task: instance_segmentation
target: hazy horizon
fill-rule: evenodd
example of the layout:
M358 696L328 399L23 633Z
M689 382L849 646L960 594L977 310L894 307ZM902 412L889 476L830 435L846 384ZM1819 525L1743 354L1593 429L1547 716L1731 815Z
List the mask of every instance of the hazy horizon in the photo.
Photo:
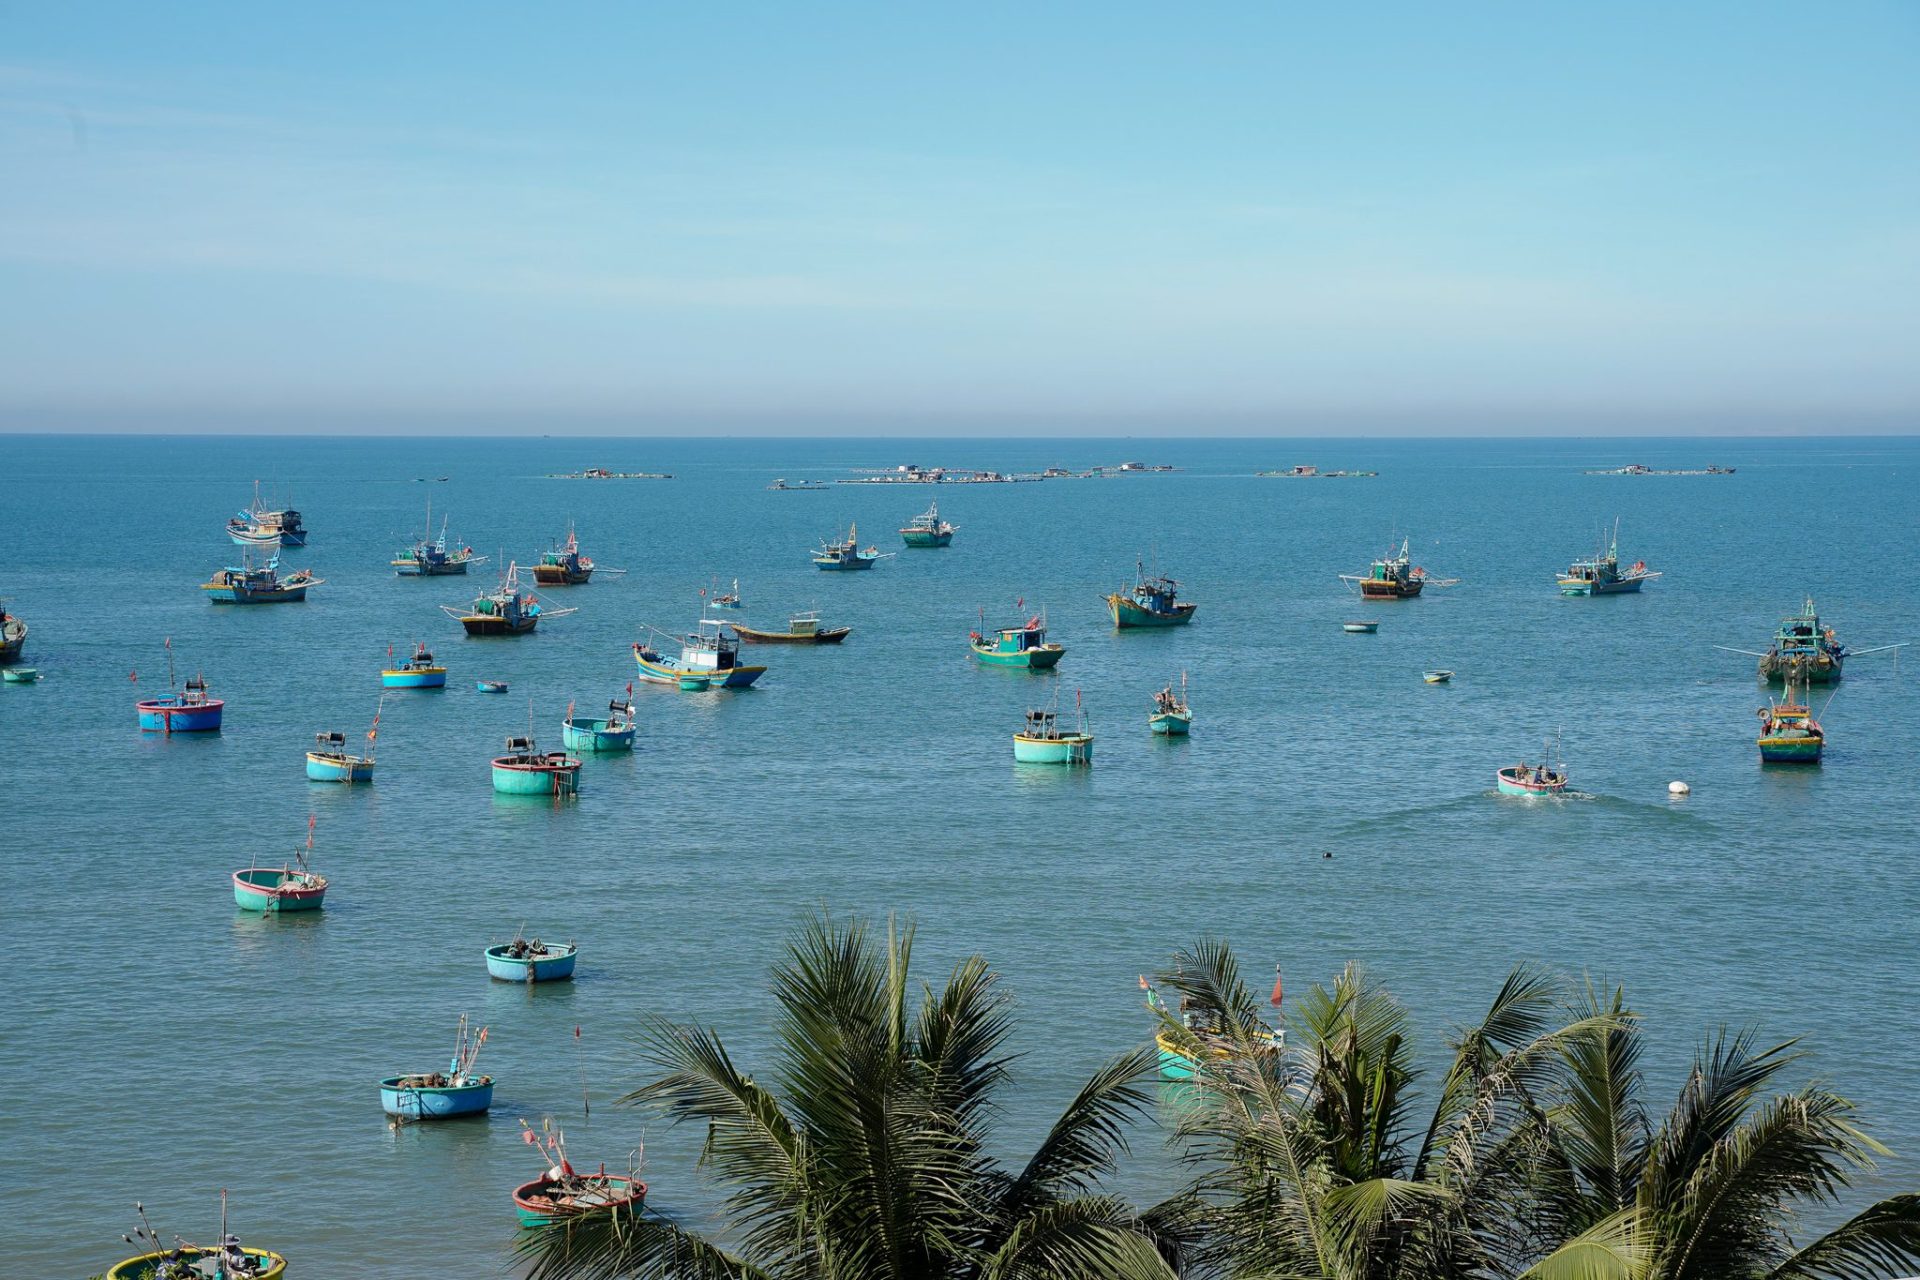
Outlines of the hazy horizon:
M1262 5L1182 12L1135 4L911 10L872 4L698 8L586 4L555 12L436 3L285 11L218 1L186 10L11 6L0 70L0 432L242 432L868 436L945 430L990 435L1871 435L1920 431L1920 146L1920 9L1899 5L1433 9L1407 4L1354 13Z

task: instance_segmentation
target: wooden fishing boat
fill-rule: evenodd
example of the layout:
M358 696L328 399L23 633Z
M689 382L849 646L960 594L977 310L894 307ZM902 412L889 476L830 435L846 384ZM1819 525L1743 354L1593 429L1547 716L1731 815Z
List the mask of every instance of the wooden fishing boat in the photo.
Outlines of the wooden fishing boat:
M21 666L11 666L0 670L0 681L17 684L27 684L36 682L40 676L37 668Z
M24 621L7 611L4 601L0 601L0 665L10 664L19 661L29 629Z
M1453 671L1445 669L1437 669L1423 672L1423 679L1426 684L1441 684L1449 682L1454 675Z
M529 940L516 936L512 942L488 947L485 953L488 972L493 979L518 982L533 982L567 980L573 976L577 954L577 945L571 941L561 944L547 944L536 938Z
M542 553L539 559L532 567L536 583L544 586L583 585L588 583L595 568L593 561L580 551L575 531L570 524L564 545Z
M820 570L835 571L869 570L882 556L876 547L869 547L863 551L857 546L857 525L851 525L844 541L823 540L820 547L813 556L813 562Z
M474 1063L489 1034L484 1026L472 1033L467 1016L463 1014L459 1021L454 1052L445 1071L397 1075L380 1080L381 1104L387 1114L401 1119L421 1121L441 1120L486 1113L491 1104L494 1078L474 1073Z
M300 547L306 545L307 531L303 528L301 513L291 509L273 510L266 508L260 497L259 483L255 481L253 502L228 521L227 530L232 541L239 545Z
M1841 679L1847 658L1902 649L1904 642L1854 651L1838 641L1833 628L1823 625L1811 597L1807 597L1801 612L1782 618L1769 650L1761 652L1714 646L1725 651L1758 658L1758 673L1763 680L1802 685L1837 683Z
M1154 735L1186 737L1190 731L1192 716L1186 693L1186 675L1183 671L1177 695L1171 683L1154 694L1153 708L1149 716L1149 728Z
M310 570L302 568L283 578L279 573L279 557L276 553L264 566L247 563L218 570L203 587L211 603L262 604L303 602L310 587L324 584Z
M1649 571L1644 561L1637 562L1624 571L1620 568L1617 547L1618 522L1617 518L1611 540L1591 558L1573 562L1565 573L1557 576L1556 581L1562 595L1582 597L1638 592L1644 583L1662 576L1656 572Z
M417 643L415 653L400 665L383 669L381 673L381 683L384 688L444 688L448 670L436 661L433 655L423 643Z
M1092 761L1094 737L1087 729L1084 712L1079 713L1077 727L1064 729L1059 726L1057 712L1051 707L1043 710L1037 709L1027 711L1023 729L1013 735L1015 761L1021 763L1060 765L1090 765Z
M243 910L269 912L318 910L323 907L328 881L326 877L311 871L307 861L312 847L315 818L310 814L305 848L296 850L294 863L275 867L261 867L256 863L232 873L233 892L236 905Z
M783 632L763 631L733 621L725 624L742 642L766 644L839 644L852 631L850 626L822 628L818 611L807 611L790 615L788 629Z
M1365 575L1340 575L1342 580L1354 585L1364 600L1402 600L1418 597L1430 580L1425 569L1410 563L1410 539L1404 539L1398 554L1390 552L1373 562ZM1452 585L1450 579L1446 584L1435 581L1435 585Z
M563 745L569 750L600 753L629 751L633 749L636 732L635 715L630 688L626 699L610 699L606 718L575 717L571 708L563 723Z
M492 761L492 779L494 792L505 795L572 796L578 793L581 761L562 752L539 753L531 736L506 738L505 753Z
M643 1201L648 1189L633 1170L624 1175L608 1174L603 1164L597 1173L581 1174L572 1166L565 1150L564 1135L552 1129L550 1121L543 1123L544 1139L522 1120L523 1137L527 1144L541 1149L547 1166L542 1176L517 1187L512 1196L521 1228L544 1227L582 1214L634 1207Z
M1000 629L990 637L981 628L971 632L969 638L972 653L985 665L1045 670L1056 666L1065 654L1064 646L1048 641L1044 615L1033 615L1021 626Z
M522 635L532 632L542 618L563 616L578 611L574 609L546 609L532 592L524 592L520 589L516 564L510 563L497 590L476 597L466 609L443 605L441 610L461 622L468 636Z
M1350 620L1341 623L1343 631L1352 634L1376 634L1380 625L1379 620Z
M427 512L427 530L418 540L400 551L390 563L398 576L444 576L465 575L471 565L483 563L487 557L475 555L470 545L451 545L447 531L447 518L443 515L443 525L437 537L431 535L431 504L429 500Z
M632 647L641 678L649 682L668 685L690 691L702 691L713 688L737 689L751 686L767 669L762 665L742 665L739 661L739 639L722 631L732 625L703 617L697 624L695 632L680 639L681 651L677 660L668 658L663 649L652 648L637 642ZM649 632L665 641L673 638L649 626Z
M475 682L476 692L491 694L503 694L509 692L509 682L503 681L482 679Z
M935 501L926 512L912 519L908 525L899 530L905 546L921 548L939 548L949 546L958 527L941 519Z
M197 674L188 678L180 692L136 702L140 730L144 732L159 732L167 735L192 732L218 732L223 720L224 700L209 698L204 675ZM174 670L170 637L166 643L170 692L174 687Z
M134 1203L142 1225L121 1239L138 1246L151 1246L150 1251L117 1263L105 1272L99 1280L283 1280L287 1267L287 1259L275 1251L244 1246L239 1236L227 1230L226 1193L222 1190L219 1244L197 1245L174 1237L170 1244L163 1241L146 1216L142 1203Z
M1794 685L1789 683L1784 699L1758 709L1761 729L1757 742L1762 763L1775 764L1819 764L1824 748L1824 729L1814 717L1810 707L1796 698Z
M1145 575L1143 563L1137 561L1137 581L1129 590L1108 594L1106 602L1115 627L1121 629L1174 626L1188 624L1198 605L1177 600L1178 582L1168 577Z

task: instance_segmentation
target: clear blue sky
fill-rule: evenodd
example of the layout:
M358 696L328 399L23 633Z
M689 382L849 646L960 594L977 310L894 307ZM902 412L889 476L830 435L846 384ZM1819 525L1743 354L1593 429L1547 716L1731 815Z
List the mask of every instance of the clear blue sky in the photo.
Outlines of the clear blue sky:
M1920 422L1920 6L1905 4L1467 5L872 4L128 4L0 2L0 428L368 429L402 422L485 429L885 431L1031 429L1275 434L1914 430Z

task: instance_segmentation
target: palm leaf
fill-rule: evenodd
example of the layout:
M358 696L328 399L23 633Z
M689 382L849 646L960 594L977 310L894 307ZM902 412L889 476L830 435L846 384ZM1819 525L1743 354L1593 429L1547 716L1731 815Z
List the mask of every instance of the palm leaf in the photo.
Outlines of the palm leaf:
M1908 1193L1884 1199L1805 1247L1768 1274L1767 1280L1880 1280L1895 1273L1912 1271L1920 1261L1920 1194Z
M582 1215L524 1233L514 1250L527 1265L526 1280L773 1280L769 1274L651 1212L617 1209Z
M1523 1273L1519 1280L1641 1280L1650 1273L1651 1253L1641 1219L1636 1211L1626 1210L1603 1219L1563 1244Z

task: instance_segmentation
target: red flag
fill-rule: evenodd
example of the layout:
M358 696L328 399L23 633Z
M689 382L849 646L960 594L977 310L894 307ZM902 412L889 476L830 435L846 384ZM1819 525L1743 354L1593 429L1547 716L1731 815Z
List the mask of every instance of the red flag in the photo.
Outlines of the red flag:
M1277 1009L1282 1005L1283 997L1283 985L1279 966L1276 965L1276 978L1270 998L1270 1004Z
M576 1040L579 1040L581 1036L581 1028L577 1024L574 1033Z
M167 636L164 642L164 648L170 651L171 647L171 637Z
M1017 597L1016 602L1016 611L1024 607L1024 597Z
M574 716L575 702L570 700L565 718L570 721Z
M315 824L317 820L317 815L310 814L309 818L308 831L306 846L307 851L310 852L313 844L313 835Z
M1144 975L1139 975L1139 986L1144 990L1150 990L1150 984Z
M392 660L394 652L391 642L387 647L387 655L390 661Z
M380 717L378 710L374 719L367 733L367 738L369 742L375 741L377 737L377 730Z
M630 680L626 686L626 693L631 697L633 690L633 684Z

